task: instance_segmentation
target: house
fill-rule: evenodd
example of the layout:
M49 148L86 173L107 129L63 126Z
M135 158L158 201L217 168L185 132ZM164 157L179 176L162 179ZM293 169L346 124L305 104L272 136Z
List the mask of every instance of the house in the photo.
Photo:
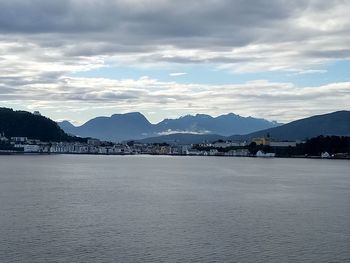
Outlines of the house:
M331 157L329 153L327 152L322 152L321 154L321 158L330 158Z
M11 141L15 142L16 143L24 143L28 141L28 138L26 137L11 137Z
M249 150L247 149L238 149L234 150L232 150L228 151L225 155L228 156L240 156L242 157L249 156Z
M256 157L275 157L275 153L264 153L264 152L260 150L256 153Z

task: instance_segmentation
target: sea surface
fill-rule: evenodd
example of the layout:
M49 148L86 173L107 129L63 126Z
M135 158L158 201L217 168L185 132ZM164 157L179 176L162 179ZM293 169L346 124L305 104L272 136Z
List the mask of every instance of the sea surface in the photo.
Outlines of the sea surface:
M95 262L293 262L350 262L350 161L334 160L234 158L206 157L109 156L58 155L0 156L0 262Z

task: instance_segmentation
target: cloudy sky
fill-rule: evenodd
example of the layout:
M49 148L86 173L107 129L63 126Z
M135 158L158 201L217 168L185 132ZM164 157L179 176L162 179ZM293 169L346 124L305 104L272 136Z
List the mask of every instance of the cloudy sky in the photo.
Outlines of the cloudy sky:
M311 115L350 108L350 1L346 0L192 0L62 0L58 1L42 0L0 0L0 106L32 111L37 110L56 120L67 119L79 124L95 116L135 111L143 112L153 123L167 117L176 117L187 114L206 113L214 116L230 112L246 116L254 116L284 122Z

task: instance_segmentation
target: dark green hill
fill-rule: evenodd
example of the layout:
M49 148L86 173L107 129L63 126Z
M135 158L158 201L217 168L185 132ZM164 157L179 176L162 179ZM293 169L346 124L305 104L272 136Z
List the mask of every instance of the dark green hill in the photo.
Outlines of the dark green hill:
M38 139L42 141L79 141L83 140L83 139L67 135L57 124L57 123L43 116L33 114L29 112L23 111L15 111L11 109L7 108L0 108L0 133L5 133L5 136L9 138L12 137L27 137L30 139Z

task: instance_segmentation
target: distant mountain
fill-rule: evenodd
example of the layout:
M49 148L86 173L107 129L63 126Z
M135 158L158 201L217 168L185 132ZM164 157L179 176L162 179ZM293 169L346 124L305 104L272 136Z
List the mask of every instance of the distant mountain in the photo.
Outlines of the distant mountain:
M167 135L177 133L217 134L225 136L233 134L244 134L264 129L278 126L278 123L251 117L242 117L232 113L215 117L202 114L198 114L194 116L189 115L175 119L166 119L157 124L151 124L141 113L136 112L124 114L116 114L109 117L97 117L87 122L81 126L77 127L66 121L58 123L67 133L76 135L93 137L105 140L116 141L121 141L133 139L140 139L162 135Z
M282 125L278 127L267 129L256 132L243 136L245 138L250 138L266 136L268 134L273 138L281 140L302 140L322 135L350 136L350 111L338 111L336 112L314 116L298 120ZM237 138L237 136L232 136L231 138Z
M43 116L33 114L29 112L23 111L15 111L11 109L5 108L0 108L0 133L5 133L6 138L15 137L27 137L31 139L38 139L42 141L69 141L80 140L80 138L75 138L68 135L57 125L57 123Z
M192 132L205 133L218 134L226 136L234 134L246 134L255 131L281 125L275 122L270 122L264 119L260 119L251 117L242 117L232 113L230 113L225 115L221 115L217 117L213 117L209 115L202 114L198 114L194 116L190 115L185 116L177 119L166 119L156 125L159 131L169 130L176 131L188 131Z
M59 123L59 127L64 130L67 131L76 129L75 128L75 126L68 121L63 121Z
M266 129L244 135L232 135L227 137L216 135L212 135L212 137L206 137L206 135L186 134L176 134L165 136L161 136L149 138L143 140L139 140L140 142L155 143L159 143L163 142L172 143L176 142L181 144L183 142L189 144L200 143L206 141L214 141L219 139L236 141L237 140L248 140L253 138L262 137L269 135L271 138L279 140L302 140L315 137L322 135L350 136L350 111L340 111L327 114L314 116L294 121L274 128Z
M135 138L141 138L148 137L154 135L153 130L153 125L141 114L137 112L122 114L115 114L110 117L98 117L90 120L81 126L77 127L66 121L58 123L60 127L68 133L83 137L92 137L97 138L102 140L115 141L120 141Z

